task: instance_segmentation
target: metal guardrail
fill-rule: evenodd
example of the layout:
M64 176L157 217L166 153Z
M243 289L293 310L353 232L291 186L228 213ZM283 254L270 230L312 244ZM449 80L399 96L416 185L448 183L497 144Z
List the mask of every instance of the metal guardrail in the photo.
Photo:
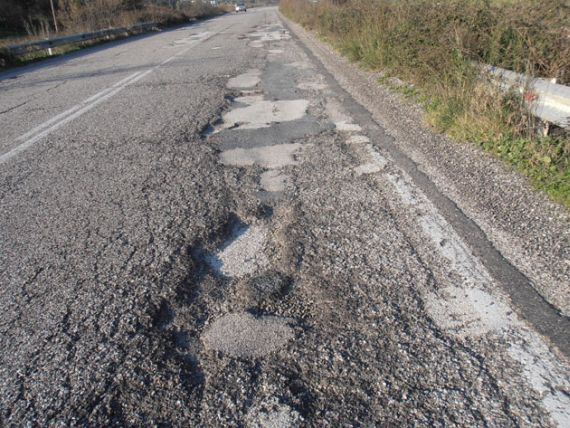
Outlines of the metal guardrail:
M105 29L92 32L72 35L37 41L28 42L9 46L4 48L0 48L0 53L5 53L11 56L18 56L36 50L49 49L60 46L76 43L95 40L110 36L127 33L137 33L151 30L158 25L154 22L138 24L130 27L114 28Z
M506 89L515 88L523 95L523 98L531 110L532 114L546 122L556 125L563 128L570 128L570 86L561 85L547 79L539 78L531 79L527 76L497 67L487 65L483 65L483 70L493 76L498 77L500 86Z
M523 96L525 100L530 107L533 114L546 122L565 128L570 128L570 87L558 84L546 79L539 78L531 79L527 76L494 66L482 65L483 70L491 75L499 78L499 83L504 89L517 88ZM131 27L114 28L99 30L94 32L78 34L31 42L0 48L0 52L13 56L21 55L34 50L48 49L69 44L94 40L123 33L134 33L152 30L158 24L154 22L137 24Z

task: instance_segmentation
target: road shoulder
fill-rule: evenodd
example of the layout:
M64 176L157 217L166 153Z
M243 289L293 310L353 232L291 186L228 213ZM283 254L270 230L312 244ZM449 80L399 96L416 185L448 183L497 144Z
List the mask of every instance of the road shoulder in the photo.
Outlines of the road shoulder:
M566 209L550 201L546 196L534 191L525 178L473 144L453 142L423 125L421 108L378 83L379 75L362 69L350 63L317 37L281 15L292 31L355 100L368 110L374 119L393 139L398 150L413 162L415 168L432 182L440 193L449 198L448 205L466 216L484 234L494 249L527 278L537 292L551 305L567 317L570 312L570 244L570 216Z

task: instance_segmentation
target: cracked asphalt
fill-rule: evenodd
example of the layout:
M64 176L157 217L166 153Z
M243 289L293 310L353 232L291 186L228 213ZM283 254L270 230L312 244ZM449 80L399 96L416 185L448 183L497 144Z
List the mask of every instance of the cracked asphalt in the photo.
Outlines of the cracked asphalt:
M498 246L486 225L431 172L433 165L407 153L408 140L399 141L397 127L412 127L394 120L382 122L349 86L341 69L330 65L339 58L278 14L277 8L260 8L166 31L115 42L0 74L0 373L0 426L219 426L236 427L411 426L570 426L569 322L564 310L563 272L550 273L543 257L509 258L519 242L503 234ZM552 290L518 268L519 260L539 278L557 278ZM568 247L565 233L554 235L541 234L557 248ZM569 217L562 212L553 222L565 225Z

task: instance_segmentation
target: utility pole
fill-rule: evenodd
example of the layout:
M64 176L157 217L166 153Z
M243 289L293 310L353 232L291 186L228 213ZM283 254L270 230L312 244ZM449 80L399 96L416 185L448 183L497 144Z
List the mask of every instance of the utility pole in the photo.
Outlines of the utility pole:
M58 27L56 18L54 5L53 0L50 0L50 3L53 20L55 30L56 34L58 31Z

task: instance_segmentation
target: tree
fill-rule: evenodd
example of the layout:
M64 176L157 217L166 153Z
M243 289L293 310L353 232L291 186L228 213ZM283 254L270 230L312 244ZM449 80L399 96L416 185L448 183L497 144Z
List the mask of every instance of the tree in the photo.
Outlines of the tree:
M0 25L4 31L23 33L29 26L37 26L40 21L45 21L50 19L51 10L50 5L50 0L0 0ZM53 1L57 4L57 0Z

